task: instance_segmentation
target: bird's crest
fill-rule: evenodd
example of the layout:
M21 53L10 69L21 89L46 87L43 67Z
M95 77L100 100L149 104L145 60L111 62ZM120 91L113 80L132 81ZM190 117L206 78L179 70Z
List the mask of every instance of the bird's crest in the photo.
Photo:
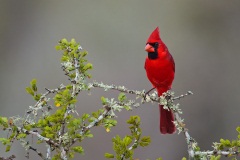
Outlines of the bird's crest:
M148 39L147 42L148 43L153 43L161 41L160 37L159 28L157 27L151 34Z

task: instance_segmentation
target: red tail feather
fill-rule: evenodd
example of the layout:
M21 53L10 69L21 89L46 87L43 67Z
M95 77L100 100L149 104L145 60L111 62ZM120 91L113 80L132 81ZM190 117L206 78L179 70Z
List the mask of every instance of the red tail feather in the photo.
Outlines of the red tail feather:
M164 109L162 105L159 105L160 117L160 132L163 134L171 134L175 132L176 130L175 124L173 123L174 119L174 116L171 110L168 110ZM161 94L167 91L168 90L167 88L159 87L158 89L157 87L158 95L159 96L163 95Z
M171 134L175 132L176 130L176 128L173 122L174 121L174 117L172 111L164 109L163 110L163 106L159 105L160 115L160 132L163 134Z

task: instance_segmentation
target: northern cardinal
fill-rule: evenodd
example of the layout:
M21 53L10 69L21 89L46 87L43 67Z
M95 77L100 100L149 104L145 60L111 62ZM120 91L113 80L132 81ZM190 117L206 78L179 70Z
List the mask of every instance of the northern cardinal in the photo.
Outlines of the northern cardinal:
M157 89L158 95L159 96L163 95L162 94L170 89L174 78L175 70L175 65L174 60L172 56L169 52L167 47L160 38L159 32L159 28L157 27L151 34L148 39L145 47L145 51L148 52L148 56L146 57L145 66L146 73L149 80L152 83L153 87ZM174 121L174 117L172 111L170 110L163 109L163 106L159 105L160 115L160 132L163 134L171 134L175 132L176 128L173 122Z

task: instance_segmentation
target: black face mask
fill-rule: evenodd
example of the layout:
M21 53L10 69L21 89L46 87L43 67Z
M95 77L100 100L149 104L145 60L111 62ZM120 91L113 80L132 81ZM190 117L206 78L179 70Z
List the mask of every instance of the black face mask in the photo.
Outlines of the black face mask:
M158 57L158 52L157 51L159 44L158 42L154 43L147 43L150 45L154 48L154 52L148 52L148 58L151 59L157 59Z

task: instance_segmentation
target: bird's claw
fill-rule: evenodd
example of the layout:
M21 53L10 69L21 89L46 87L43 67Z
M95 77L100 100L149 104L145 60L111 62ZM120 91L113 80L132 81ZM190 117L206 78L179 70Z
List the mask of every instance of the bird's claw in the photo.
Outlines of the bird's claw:
M149 93L156 88L154 86L153 88L146 92L143 98L145 102L146 100L147 95L150 96Z

